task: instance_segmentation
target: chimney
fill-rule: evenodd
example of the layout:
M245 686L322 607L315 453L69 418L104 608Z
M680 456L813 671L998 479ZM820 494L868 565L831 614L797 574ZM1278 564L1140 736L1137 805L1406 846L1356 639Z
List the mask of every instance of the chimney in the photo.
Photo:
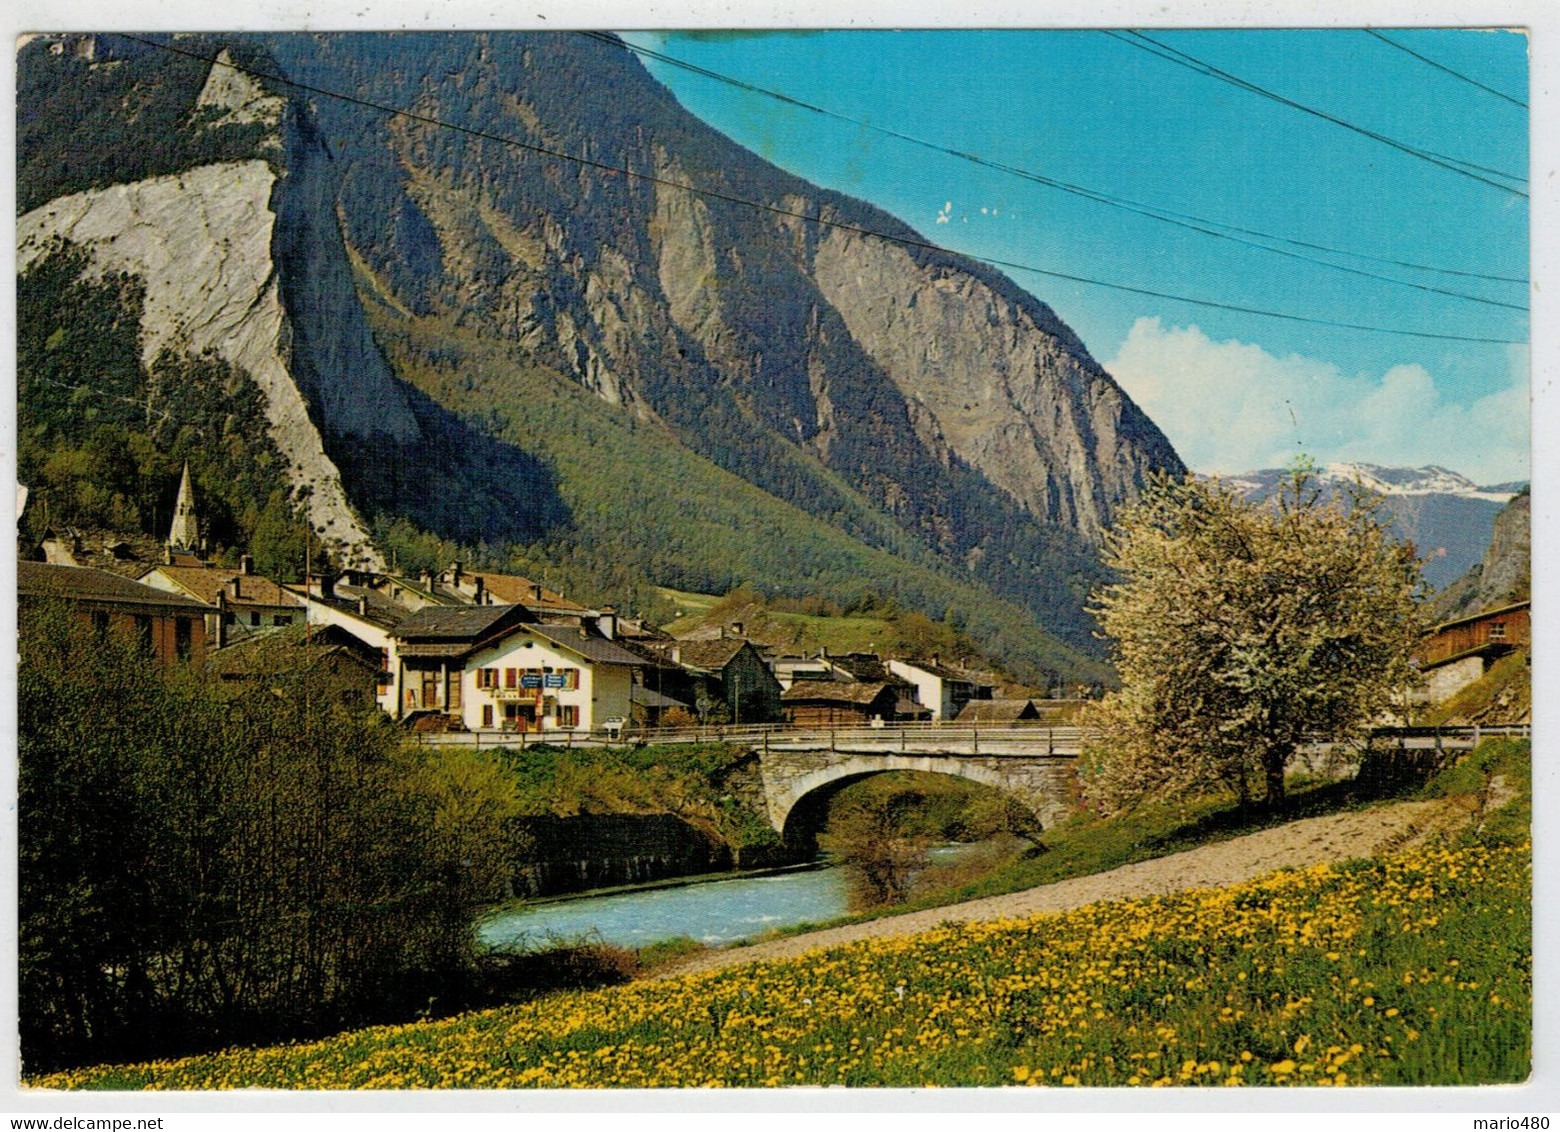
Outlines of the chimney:
M253 575L254 571L252 555L245 554L240 556L240 574L247 576Z
M543 589L541 585L537 583L533 583L531 587L532 600L539 603L543 600Z
M670 649L671 659L673 664L680 664L681 651L680 644L673 644Z
M459 586L462 575L462 564L458 559L451 564L450 570L451 584L456 587Z
M738 638L743 636L744 623L740 621L733 621L730 626L732 636Z
M482 605L487 603L485 591L484 580L480 574L473 577L474 591L474 604Z
M366 617L368 612L368 596L365 594L358 597L357 608L359 615Z
M615 639L617 628L617 618L614 608L610 606L606 606L601 609L596 620L597 629L606 639Z
M225 591L219 590L217 595L216 602L215 632L213 633L214 647L219 649L224 646L226 634L226 610L227 604Z
M164 565L172 565L174 560L173 555L173 551L171 545L164 545Z
M233 598L237 599L242 597L241 586L241 575L232 578L230 582L231 594Z
M429 571L423 570L419 575L419 581L421 586L426 590L432 588L432 576Z

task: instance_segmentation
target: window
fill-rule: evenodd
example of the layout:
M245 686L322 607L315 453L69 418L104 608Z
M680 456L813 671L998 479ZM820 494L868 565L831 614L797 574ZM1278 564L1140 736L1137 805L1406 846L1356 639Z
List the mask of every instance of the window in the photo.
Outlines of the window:
M92 614L92 621L94 633L100 640L107 637L110 625L109 614L105 611L97 611Z
M150 652L153 647L153 622L151 617L146 615L134 615L134 622L135 636L139 646L143 651Z
M505 687L509 689L517 688L518 684L518 670L514 668L505 668Z
M1500 641L1505 639L1505 624L1502 622L1495 622L1490 624L1488 632L1488 639L1492 641Z
M498 688L498 668L479 668L477 672L477 688L490 690Z
M291 615L273 615L273 626L283 626L290 625L293 619Z
M482 706L481 717L482 727L486 729L492 729L494 721L494 712L492 704L486 704Z
M579 707L575 705L560 705L557 710L557 723L560 728L577 728L579 724Z
M259 627L262 622L262 615L258 612L252 612L250 615L250 623L251 627Z
M463 672L458 670L448 674L447 683L446 702L448 710L452 713L459 711L462 705L462 684Z
M193 631L193 620L189 618L177 618L175 632L175 647L178 660L189 660L192 651Z

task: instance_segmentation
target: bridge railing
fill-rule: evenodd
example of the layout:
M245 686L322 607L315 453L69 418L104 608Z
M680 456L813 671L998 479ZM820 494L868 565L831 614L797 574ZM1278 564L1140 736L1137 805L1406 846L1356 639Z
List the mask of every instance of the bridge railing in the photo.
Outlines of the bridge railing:
M984 725L906 722L872 726L719 725L663 728L628 727L591 730L443 732L414 733L416 740L424 744L514 748L547 747L664 746L728 743L762 748L898 751L911 754L926 754L957 747L960 753L1002 753L1003 747L1021 745L1032 755L1042 743L1049 753L1074 754L1085 740L1085 729L1072 725L1056 725L1043 720ZM1531 724L1422 727L1383 727L1370 730L1369 738L1408 745L1437 744L1475 747L1484 737L1531 737Z
M910 722L870 726L719 725L661 728L629 727L591 730L505 731L500 730L413 732L415 740L421 744L517 748L546 745L550 747L661 746L727 743L786 749L801 747L840 749L855 746L912 751L938 747L1044 743L1053 748L1076 747L1082 732L1078 727L1053 725L1043 721L1022 721L997 725Z

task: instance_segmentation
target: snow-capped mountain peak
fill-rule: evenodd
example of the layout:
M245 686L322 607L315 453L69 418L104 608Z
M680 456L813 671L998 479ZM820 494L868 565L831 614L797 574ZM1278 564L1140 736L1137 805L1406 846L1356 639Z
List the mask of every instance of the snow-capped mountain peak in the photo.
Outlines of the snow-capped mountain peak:
M1339 483L1353 483L1384 496L1450 495L1502 504L1513 498L1514 492L1482 488L1466 477L1443 467L1432 465L1415 468L1387 467L1355 461L1329 463L1318 472L1319 479ZM1265 478L1266 473L1257 473L1258 477Z

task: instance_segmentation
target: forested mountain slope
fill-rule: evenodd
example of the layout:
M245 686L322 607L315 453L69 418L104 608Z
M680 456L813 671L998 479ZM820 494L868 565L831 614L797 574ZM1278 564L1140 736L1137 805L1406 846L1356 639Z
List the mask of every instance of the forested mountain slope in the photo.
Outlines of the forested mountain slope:
M498 561L566 557L592 589L629 567L655 572L649 581L705 587L724 578L797 595L821 585L877 589L940 618L985 622L1032 641L1028 663L1059 653L1049 636L1093 650L1083 598L1100 576L1093 549L1116 508L1133 498L1151 469L1183 470L1170 445L1048 308L998 274L959 256L863 236L857 228L920 239L888 214L785 174L694 119L620 47L572 34L179 36L153 48L112 36L32 41L21 50L20 200L28 218L69 192L98 191L247 157L272 172L270 258L281 309L277 351L363 526L382 532L397 518ZM156 109L163 135L190 136L154 162L124 140L145 132L137 98ZM70 119L70 144L92 155L73 173L52 123ZM753 501L740 516L692 500ZM608 442L588 421L611 422ZM731 558L732 538L752 547Z

